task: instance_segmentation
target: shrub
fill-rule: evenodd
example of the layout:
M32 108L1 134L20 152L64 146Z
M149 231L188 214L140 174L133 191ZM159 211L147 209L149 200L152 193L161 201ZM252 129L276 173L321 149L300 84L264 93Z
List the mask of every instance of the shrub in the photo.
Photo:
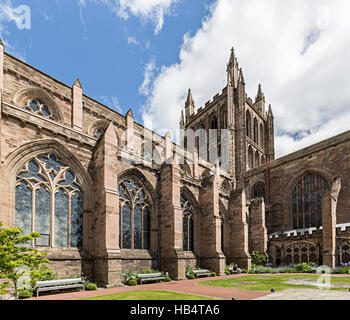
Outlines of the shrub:
M193 273L190 273L185 276L189 279L195 279L195 277Z
M228 275L232 274L227 270L225 270L225 274Z
M257 251L254 251L251 253L252 263L257 265L261 265L265 263L267 259L266 256L265 256L261 254Z
M165 276L165 281L167 282L171 282L171 278L167 276L166 278Z
M98 290L97 289L97 285L93 283L89 283L85 285L85 290L92 291Z
M186 266L186 274L193 273L193 268L189 266Z
M132 270L128 270L130 269L126 270L123 274L124 279L124 283L126 284L130 281L128 280L136 280L137 283L137 277L138 279L136 271Z
M295 271L299 273L308 273L312 271L312 269L309 264L308 264L304 262L295 266Z
M211 272L211 276L214 277L218 276L217 275L216 272Z
M159 272L160 271L149 268L147 268L143 270L139 273L144 274L146 274L159 273Z
M20 289L18 293L18 298L20 299L24 299L31 298L32 296L32 292L30 290L26 289Z
M137 284L137 280L131 279L127 282L128 287L129 286L136 286Z
M259 274L264 273L271 273L272 269L273 268L261 266L256 266L254 263L252 266L251 272L252 271L251 273Z

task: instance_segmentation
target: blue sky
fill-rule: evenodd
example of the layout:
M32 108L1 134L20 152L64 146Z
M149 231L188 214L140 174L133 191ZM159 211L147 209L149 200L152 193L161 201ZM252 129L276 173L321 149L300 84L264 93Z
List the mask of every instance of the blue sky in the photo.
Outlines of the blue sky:
M164 16L164 25L159 33L155 34L155 21L140 18L132 15L126 20L120 17L107 6L99 2L91 2L87 1L83 4L78 1L66 0L49 1L37 0L26 1L21 0L8 2L15 8L23 4L31 8L31 29L27 30L18 29L15 21L6 21L6 29L2 34L3 39L10 44L8 51L16 56L53 77L69 85L73 84L76 78L80 78L85 94L123 113L131 107L137 122L142 123L141 107L145 102L146 97L138 91L144 80L144 69L150 60L156 61L158 65L168 65L178 62L178 52L183 40L184 34L188 32L192 34L200 27L201 21L208 11L208 6L212 1L195 0L191 1L180 1L173 6L170 13Z
M184 105L188 88L192 89L196 109L202 106L226 86L226 69L231 47L235 48L239 63L243 70L248 95L254 99L260 82L265 94L267 105L271 104L275 116L276 154L281 156L348 130L350 121L350 38L348 34L350 27L350 2L346 0L294 0L289 2L277 0L50 0L0 0L0 33L8 52L67 84L72 85L76 78L80 79L85 94L124 114L132 107L136 121L162 134L169 130L175 131L178 125L181 110ZM21 4L30 7L31 26L29 30L18 29L16 10Z

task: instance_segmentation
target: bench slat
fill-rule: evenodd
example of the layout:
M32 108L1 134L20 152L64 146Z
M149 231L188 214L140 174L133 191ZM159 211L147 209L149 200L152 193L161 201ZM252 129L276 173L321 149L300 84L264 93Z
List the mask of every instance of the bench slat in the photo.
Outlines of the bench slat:
M140 278L144 278L149 277L149 278L153 277L157 277L161 276L161 273L155 273L153 274L138 274L139 279Z
M81 284L79 285L80 284L75 284L73 285L56 286L52 287L39 287L38 290L39 292L44 291L58 290L63 289L79 288L83 288L85 286Z
M76 278L74 279L66 279L56 280L42 281L38 281L37 283L37 287L41 287L54 286L62 285L77 284L82 282L81 278Z

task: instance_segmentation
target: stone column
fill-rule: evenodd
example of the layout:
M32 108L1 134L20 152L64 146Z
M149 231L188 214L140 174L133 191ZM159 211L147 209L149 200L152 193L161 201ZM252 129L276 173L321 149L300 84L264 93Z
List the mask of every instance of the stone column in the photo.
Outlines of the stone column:
M160 249L161 255L161 270L165 272L169 272L170 277L175 280L185 279L186 275L186 262L184 258L183 245L182 212L180 200L180 167L173 157L173 163L164 163L161 169L161 179L160 183L161 191L160 209L161 213L161 221L160 225L161 231Z
M96 280L98 283L107 287L121 285L121 265L120 260L119 231L119 205L118 184L116 168L118 164L116 162L117 139L114 126L111 123L103 135L94 153L95 175L94 179L97 201L95 215L95 232L94 255L94 265Z
M323 264L331 268L334 268L336 264L336 210L339 193L341 189L341 179L339 178L333 181L331 191L329 194L325 194L322 199L322 222L323 228L322 232L323 242Z
M247 218L248 216L248 210L246 204L246 198L244 189L237 189L231 191L228 210L229 214L230 240L228 238L229 244L229 252L228 252L230 261L238 264L240 268L245 268L250 270L251 266L251 257L249 253L249 238Z
M224 274L226 263L226 258L221 249L221 220L219 214L219 201L218 180L217 175L207 177L203 181L199 196L199 203L201 220L200 221L200 248L199 257L201 266L213 271L220 275Z
M72 127L77 130L82 131L83 125L83 101L82 103L83 97L83 93L81 84L79 80L80 79L77 79L74 84L72 88L73 109L72 110Z
M252 247L252 251L256 251L268 258L267 251L267 241L268 243L267 231L265 221L265 207L264 198L259 198L251 200L251 229Z

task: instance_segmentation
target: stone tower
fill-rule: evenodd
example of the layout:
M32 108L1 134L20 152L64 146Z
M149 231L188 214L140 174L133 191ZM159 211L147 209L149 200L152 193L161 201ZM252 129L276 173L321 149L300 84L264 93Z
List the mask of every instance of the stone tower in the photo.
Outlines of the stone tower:
M186 120L181 112L180 129L184 130L181 143L187 148L189 137L195 138L194 144L199 154L200 158L214 164L218 161L222 170L230 173L234 185L238 187L243 183L245 174L248 170L265 165L267 161L273 161L275 156L274 147L274 120L271 105L266 113L265 106L265 97L260 83L257 94L254 101L246 95L245 81L242 69L239 65L234 49L232 47L227 68L227 85L221 92L214 96L212 101L209 101L195 112L195 105L191 90L188 91L187 99L185 105Z

